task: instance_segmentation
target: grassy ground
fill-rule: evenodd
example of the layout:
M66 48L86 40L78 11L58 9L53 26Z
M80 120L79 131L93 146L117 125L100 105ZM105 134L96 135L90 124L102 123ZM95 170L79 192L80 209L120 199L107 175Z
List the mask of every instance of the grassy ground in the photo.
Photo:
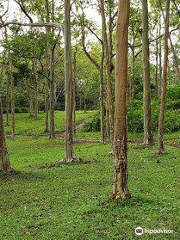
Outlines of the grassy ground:
M180 152L179 148L180 140L178 133L165 135L167 146L167 154L159 157L152 155L158 146L144 148L138 143L130 143L128 156L129 166L129 186L132 196L131 200L112 202L111 195L113 176L113 158L108 155L110 147L109 144L103 145L99 143L91 143L75 144L74 149L75 155L86 160L86 164L60 165L56 161L63 158L64 154L64 143L62 138L57 138L54 140L50 140L45 136L30 136L32 137L22 136L17 137L14 141L8 139L9 152L13 167L20 172L12 176L0 175L0 239L7 240L35 239L40 240L99 240L103 239L107 240L136 239L180 239L179 222L180 224L179 190L180 170L179 166ZM170 229L175 232L172 234L144 234L141 236L135 236L134 229L139 226L148 229ZM99 139L99 133L84 133L80 130L77 135L78 138L86 138ZM130 140L141 140L141 135L133 134L129 134Z
M45 122L44 124L45 118L44 120L45 117L43 112L40 112L36 121L34 118L29 118L29 113L17 114L15 114L16 132L16 134L21 135L27 134L30 135L35 135L44 134L44 128ZM55 111L55 126L56 132L58 132L64 130L65 126L65 113L62 111ZM86 112L82 111L77 111L76 114L76 119L77 123L81 123L80 122L93 116L97 112L95 111L90 111ZM11 131L11 126L6 126L6 130L10 135ZM5 115L4 118L5 120Z

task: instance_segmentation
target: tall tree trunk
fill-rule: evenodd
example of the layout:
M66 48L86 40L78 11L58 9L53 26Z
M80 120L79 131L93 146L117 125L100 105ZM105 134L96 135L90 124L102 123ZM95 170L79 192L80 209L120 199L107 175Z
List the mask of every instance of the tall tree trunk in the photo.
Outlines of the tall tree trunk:
M143 31L142 35L143 49L143 97L144 117L144 144L147 145L153 144L153 138L151 122L151 101L150 90L151 92L150 85L150 71L149 52L149 38L148 34L149 30L148 25L148 5L147 0L142 0L143 21Z
M44 97L45 105L45 128L44 132L49 132L49 84L48 79L45 79L45 99ZM49 47L49 43L47 43L46 50L46 75L49 76L50 60ZM49 1L47 0L45 1L46 17L46 22L50 22L50 18ZM50 31L50 28L46 28L46 33L49 38Z
M54 79L54 49L52 49L51 54L51 58L50 75L50 80L51 78L50 85L50 138L53 139L55 138L55 129L54 116L54 112L55 96Z
M128 78L129 76L128 80L129 78L128 90L129 96L129 100L132 100L132 81L131 70L131 66L129 66L128 69Z
M158 60L159 60L158 56L159 52L158 39L156 41L156 66L155 81L155 94L156 100L158 97ZM157 34L158 36L158 31Z
M49 90L48 81L49 80L45 79L45 127L44 132L47 132L45 133L49 132Z
M158 95L161 96L161 92L162 78L162 42L160 37L159 42L159 78L158 91ZM161 34L161 30L162 26L161 22L161 18L160 7L159 10L159 25L158 23L159 29L159 37Z
M101 7L102 25L103 39L105 54L106 69L107 81L107 98L109 115L110 133L110 139L112 146L112 150L113 148L114 130L114 104L112 87L111 74L111 68L110 53L109 49L107 33L106 22L104 6L104 0L100 0Z
M10 78L11 77L7 76L7 83L6 98L6 125L9 126L9 106L10 104L9 97L10 93L9 95L10 90L9 92L10 88Z
M132 59L133 57L132 64L132 100L136 99L135 98L135 50L133 47L132 52Z
M30 117L33 117L34 115L34 107L33 92L33 86L31 85L32 79L30 82L30 85L28 89L29 95L29 109Z
M38 117L39 105L39 90L38 81L37 66L37 60L33 60L33 69L34 85L34 91L35 89L34 96L35 100L34 101L35 108L34 111L35 119L39 118Z
M106 137L109 138L110 136L110 132L109 119L109 113L107 103L106 101Z
M15 103L14 88L14 84L13 69L12 60L12 56L9 50L9 76L10 80L11 92L11 119L12 129L11 136L13 140L15 137Z
M65 0L64 4L65 8L64 30L65 44L65 98L66 96L65 105L66 123L65 130L65 157L64 161L67 162L71 162L73 159L73 133L72 114L73 110L72 91L72 85L73 87L72 78L72 67L71 38L71 22L70 17L71 7L70 0Z
M55 138L55 131L54 114L55 97L54 76L54 64L55 46L56 44L54 43L51 50L50 65L50 138L53 139ZM54 0L52 0L52 22L54 22ZM54 36L54 28L52 31L52 32Z
M115 98L115 123L114 146L114 152L115 156L114 173L113 196L114 199L120 199L132 197L131 196L128 189L128 184L127 180L128 176L127 159L127 86L128 64L128 30L130 10L130 0L119 0L119 7L117 27L116 44L116 75Z
M7 148L5 137L4 127L3 118L3 112L2 108L1 95L0 97L0 171L5 172L13 172L13 169L11 167L9 158Z
M111 74L114 68L113 61L112 63L113 57L113 22L112 11L114 3L114 1L110 0L108 0L108 5L109 9L108 13L109 17L109 21L108 36L109 50L110 60L110 64Z
M101 60L100 73L100 90L99 94L100 93L99 97L100 103L100 117L101 133L101 141L104 145L105 141L105 122L104 111L105 113L104 104L104 47L102 44L102 52L103 52Z
M165 26L164 45L164 57L163 76L162 89L161 98L161 102L159 118L158 133L158 154L160 154L164 153L164 149L163 132L164 118L165 112L166 94L167 77L168 59L168 46L169 28L169 14L170 4L170 0L167 0L166 3L166 9Z
M73 73L74 71L73 84L73 133L76 134L76 79L77 75L76 77L77 71L77 50L78 52L77 46L74 53L74 69Z

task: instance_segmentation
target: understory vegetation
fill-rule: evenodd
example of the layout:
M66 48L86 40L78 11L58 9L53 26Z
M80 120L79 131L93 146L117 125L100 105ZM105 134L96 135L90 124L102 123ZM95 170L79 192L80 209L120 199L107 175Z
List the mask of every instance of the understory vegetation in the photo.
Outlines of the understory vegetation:
M167 88L167 98L165 115L164 130L166 132L175 132L180 130L180 122L179 118L180 114L180 94L179 87L177 86L171 86ZM128 106L127 114L128 124L128 130L131 132L143 132L144 127L143 124L143 115L144 117L143 108L143 104L142 100L132 100L134 101L129 101ZM153 131L157 132L158 126L159 117L160 105L160 98L158 99L153 99L151 103L152 126ZM87 119L85 124L84 127L84 131L88 131L86 132L93 131L100 131L100 113L97 113L93 118Z

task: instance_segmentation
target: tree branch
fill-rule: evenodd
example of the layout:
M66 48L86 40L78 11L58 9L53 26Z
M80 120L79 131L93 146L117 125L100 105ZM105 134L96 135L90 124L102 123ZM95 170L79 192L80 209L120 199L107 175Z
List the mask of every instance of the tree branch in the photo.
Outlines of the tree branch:
M22 11L27 17L30 21L32 23L33 23L33 19L31 17L27 12L23 2L24 1L20 0L20 2L17 0L14 1L19 5L19 6Z
M61 30L61 25L57 25L57 24L52 22L48 23L25 23L13 21L9 22L5 22L7 23L0 24L0 29L10 25L24 26L31 27L47 27L60 28Z

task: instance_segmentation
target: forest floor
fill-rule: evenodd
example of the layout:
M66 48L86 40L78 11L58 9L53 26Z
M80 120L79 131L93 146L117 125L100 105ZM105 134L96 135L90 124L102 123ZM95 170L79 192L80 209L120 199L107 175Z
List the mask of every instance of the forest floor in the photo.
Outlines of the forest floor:
M96 240L147 239L179 239L180 233L179 225L180 221L179 189L180 175L180 138L179 133L165 134L165 140L167 153L161 156L155 156L154 153L157 149L157 145L146 148L140 144L143 134L129 134L128 164L129 168L129 188L132 195L132 199L115 202L111 200L113 176L113 157L109 156L110 144L102 144L97 140L101 137L99 133L86 133L79 129L75 140L74 151L75 155L85 160L85 164L74 164L64 165L56 162L64 157L64 141L62 137L51 140L46 136L37 136L43 132L43 113L40 125L34 120L28 120L33 123L28 123L23 114L16 114L17 131L18 135L14 141L8 138L8 147L13 168L18 171L13 175L0 174L0 240L26 239L49 240ZM159 229L173 230L173 234L144 234L140 236L135 236L135 228L140 227L144 229ZM64 127L64 113L56 114L58 121L56 121L57 131L62 131ZM84 113L78 112L79 122L88 117L92 116L93 112ZM24 133L33 135L31 136L23 136Z

